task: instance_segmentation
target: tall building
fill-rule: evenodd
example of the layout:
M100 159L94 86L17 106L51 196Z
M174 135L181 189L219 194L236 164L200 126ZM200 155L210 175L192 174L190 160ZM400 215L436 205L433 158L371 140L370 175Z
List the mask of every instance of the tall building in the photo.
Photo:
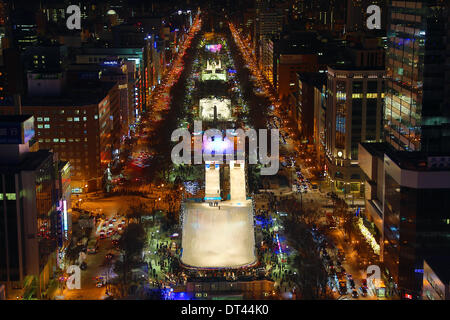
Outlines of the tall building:
M405 299L421 299L422 293L424 261L450 258L450 203L448 195L450 194L450 154L400 151L395 149L389 143L382 143L362 143L359 147L359 165L364 173L365 179L365 215L360 218L362 224L366 225L366 231L365 236L378 256L383 278L390 295L396 294Z
M450 245L450 204L447 199L450 192L450 116L449 68L445 66L449 58L449 6L447 1L413 1L407 2L393 1L389 7L388 46L386 63L387 77L385 104L385 138L388 143L365 143L360 145L360 166L363 170L365 179L365 218L374 226L374 239L380 248L380 261L386 281L402 298L411 299L431 298L429 278L425 279L424 268L428 277L432 272L426 262L449 259Z
M450 151L450 104L448 92L449 88L450 71L448 65L450 53L449 20L449 2L442 0L420 1L391 1L388 25L388 45L386 65L388 79L385 102L386 106L385 117L386 140L398 150L439 152L440 151Z
M24 97L22 109L24 113L34 115L35 119L34 128L37 140L41 149L50 149L57 153L62 160L69 161L74 171L71 183L75 192L80 192L87 185L90 191L98 190L109 164L113 158L119 145L113 143L116 135L114 131L114 116L120 113L120 97L117 83L95 81L93 86L86 80L86 86L79 85L64 91L62 96L46 96ZM0 114L13 114L14 110L13 106L1 106Z
M11 20L13 28L13 36L15 45L23 51L28 47L36 44L38 40L36 16L35 12L31 9L26 10L22 8L14 8L11 12Z
M366 41L347 49L351 63L347 65L344 61L328 68L328 97L326 112L326 164L327 178L333 190L346 196L351 193L353 197L359 197L363 195L364 188L362 188L363 179L358 164L358 143L371 141L378 142L382 141L382 119L385 75L384 64L384 51L373 43L371 39L365 39Z
M275 43L273 58L273 70L274 86L277 90L280 99L287 97L290 93L294 92L298 89L296 81L297 76L297 72L311 73L312 72L318 72L318 53L320 46L316 32L296 32L295 34L287 35L283 34L281 39Z
M37 285L36 297L41 298L49 283L50 279L54 279L57 262L58 247L62 249L64 241L66 244L70 235L67 199L71 194L63 194L63 188L58 183L62 176L67 177L67 170L66 164L60 164L56 156L47 150L29 151L35 142L34 117L27 115L0 117L0 174L0 212L2 217L0 221L0 282L6 285L7 295L20 294L25 278L29 276L35 277ZM62 167L66 172L61 174Z
M268 55L267 51L271 49L269 47L270 43L270 39L278 38L282 30L285 21L285 17L284 13L281 9L277 8L264 8L264 9L256 11L256 21L255 26L256 30L255 41L256 39L255 45L256 57L259 63L260 69L264 69L263 64L263 58Z

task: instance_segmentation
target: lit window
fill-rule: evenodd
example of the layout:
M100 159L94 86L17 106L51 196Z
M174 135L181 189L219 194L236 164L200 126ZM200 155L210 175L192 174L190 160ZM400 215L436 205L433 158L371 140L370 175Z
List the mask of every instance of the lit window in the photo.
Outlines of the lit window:
M37 120L39 122L43 121L42 117L38 117Z
M74 117L73 121L78 122L79 122L79 117Z
M47 118L46 116L44 119L45 122L48 122L49 120L48 116Z
M16 200L16 194L14 193L6 193L6 199L9 200ZM3 200L3 193L0 193L0 200Z
M87 117L83 117L83 121L87 121Z
M65 143L66 141L66 139L65 138L61 138L60 141L60 142Z
M67 120L67 121L71 122L73 120L72 117L68 117Z
M45 128L47 129L51 127L50 126L49 124L45 124L44 127Z
M59 142L59 139L58 138L54 138L53 141L54 142Z
M38 129L42 129L43 127L43 125L41 124L39 124L37 125Z
M94 115L94 119L97 120L98 119L98 115Z

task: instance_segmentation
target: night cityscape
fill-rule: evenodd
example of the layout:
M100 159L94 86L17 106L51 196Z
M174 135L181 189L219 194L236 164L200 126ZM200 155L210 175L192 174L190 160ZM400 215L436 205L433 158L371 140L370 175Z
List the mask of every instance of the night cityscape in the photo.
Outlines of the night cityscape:
M450 300L450 17L448 0L99 0L0 0L0 300L184 300L174 315L215 315L234 307L212 310L197 306L219 300L259 301L248 313L267 316L274 300ZM163 301L155 306L164 308L172 303Z

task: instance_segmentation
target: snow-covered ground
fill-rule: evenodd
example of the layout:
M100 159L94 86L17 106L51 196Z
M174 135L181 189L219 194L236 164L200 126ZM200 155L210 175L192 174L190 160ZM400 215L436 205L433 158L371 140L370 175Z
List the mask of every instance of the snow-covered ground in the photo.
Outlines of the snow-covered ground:
M190 266L204 268L209 268L238 267L250 264L256 261L255 251L254 253L255 242L253 224L253 217L251 201L246 201L236 202L232 201L219 202L220 207L211 207L206 203L187 203L183 219L183 223L182 246L183 250L181 259L184 264Z

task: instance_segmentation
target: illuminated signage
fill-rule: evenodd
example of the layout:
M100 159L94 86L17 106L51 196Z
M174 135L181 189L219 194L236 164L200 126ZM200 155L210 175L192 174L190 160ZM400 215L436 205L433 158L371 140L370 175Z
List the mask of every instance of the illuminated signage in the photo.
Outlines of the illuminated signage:
M105 61L101 64L103 65L112 66L116 66L118 65L118 61Z
M222 45L220 44L210 44L205 46L207 50L213 53L218 53L222 49Z
M63 200L63 229L66 233L68 230L68 225L67 208L67 201L65 200Z
M24 143L26 143L31 139L33 138L35 134L34 127L34 117L31 117L23 123L24 141Z

